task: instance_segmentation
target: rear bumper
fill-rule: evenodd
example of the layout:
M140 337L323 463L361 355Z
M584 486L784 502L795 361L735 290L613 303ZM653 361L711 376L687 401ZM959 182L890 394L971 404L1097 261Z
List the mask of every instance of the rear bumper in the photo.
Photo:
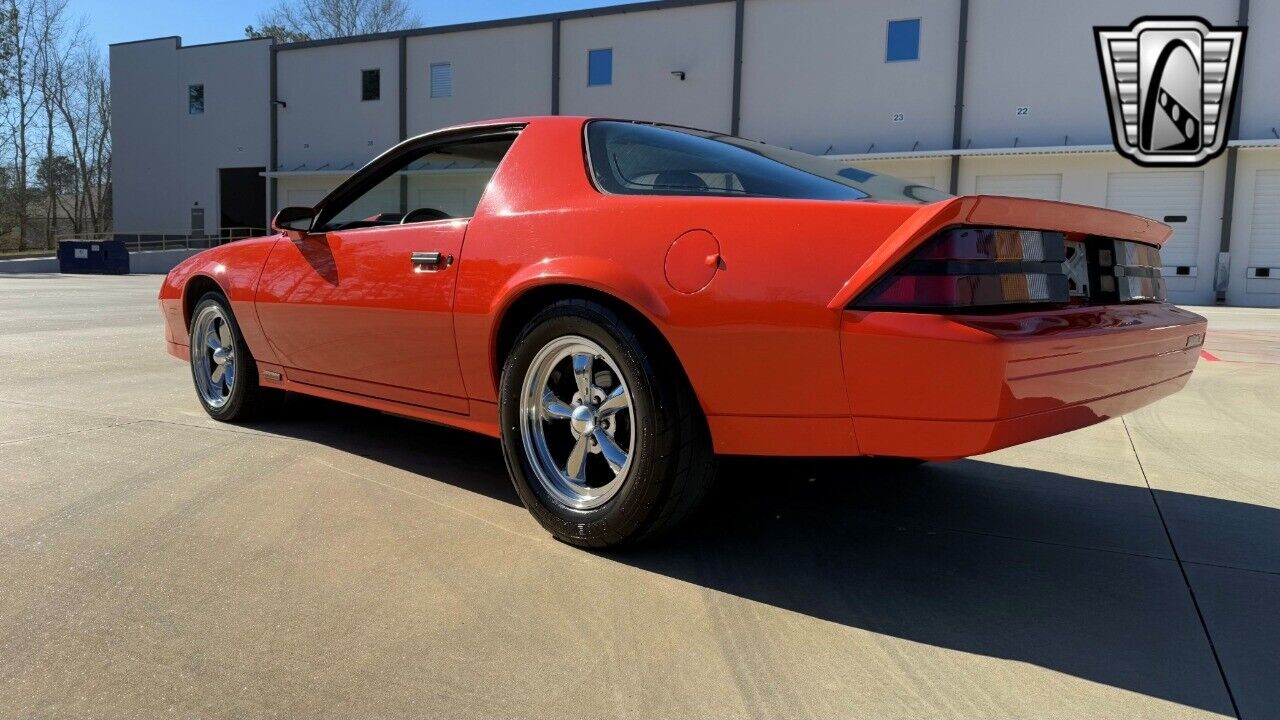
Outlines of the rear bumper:
M1018 417L992 420L941 420L878 418L854 418L855 431L866 455L897 456L942 460L972 456L1071 431L1131 412L1181 389L1191 376L1189 371L1176 377L1144 387L1101 398Z
M871 312L846 312L842 321L841 346L857 444L861 454L945 459L978 454L1083 427L1139 408L1183 388L1197 361L1207 324L1202 317L1168 304L1137 304L994 316L953 316Z
M946 459L975 455L1084 427L1138 409L1184 387L1198 359L1207 323L1199 316L1168 304L1140 304L993 316L938 315L888 312L844 312L841 322L840 345L851 414L839 417L708 417L717 452L747 455L870 455Z

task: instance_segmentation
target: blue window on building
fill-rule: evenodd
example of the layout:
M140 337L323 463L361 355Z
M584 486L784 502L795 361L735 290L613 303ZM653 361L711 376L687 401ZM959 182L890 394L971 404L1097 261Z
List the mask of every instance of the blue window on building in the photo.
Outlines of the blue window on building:
M612 84L612 48L590 50L588 54L589 65L588 70L588 86L606 86Z
M889 20L887 32L886 62L910 61L919 60L920 36L921 19Z

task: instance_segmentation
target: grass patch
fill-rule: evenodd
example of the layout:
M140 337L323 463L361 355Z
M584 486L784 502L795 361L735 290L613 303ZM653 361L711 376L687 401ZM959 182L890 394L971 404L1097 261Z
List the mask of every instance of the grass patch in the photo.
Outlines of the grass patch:
M0 259L14 259L31 258L56 257L56 251L47 249L31 250L26 250L22 251L14 250L0 249Z

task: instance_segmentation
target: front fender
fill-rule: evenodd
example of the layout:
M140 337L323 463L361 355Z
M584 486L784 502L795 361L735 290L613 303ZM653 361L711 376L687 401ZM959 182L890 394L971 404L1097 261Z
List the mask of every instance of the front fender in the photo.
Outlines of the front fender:
M160 289L159 299L165 322L167 339L170 344L185 347L188 343L188 325L192 308L206 288L216 287L227 297L243 337L255 359L271 363L277 362L274 352L262 331L254 305L257 283L267 259L280 235L239 241L208 249L181 262L168 273Z

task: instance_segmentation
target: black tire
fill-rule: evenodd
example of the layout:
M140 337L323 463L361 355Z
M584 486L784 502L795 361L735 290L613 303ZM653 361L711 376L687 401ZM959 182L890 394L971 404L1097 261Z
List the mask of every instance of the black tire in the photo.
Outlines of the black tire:
M198 401L211 418L224 422L241 422L264 417L277 408L285 393L281 390L260 387L256 363L247 346L229 303L221 292L211 291L201 297L192 312L189 332L190 364ZM225 399L219 404L209 401L202 389L200 374L202 370L199 353L212 353L204 337L197 337L202 320L210 312L224 319L231 336L231 344L234 349L234 381L224 388Z
M555 537L574 546L598 548L636 544L669 532L688 519L708 493L714 479L716 464L707 428L691 388L674 358L656 341L642 342L642 336L613 310L594 301L576 299L556 302L538 313L522 330L503 366L499 397L504 458L517 492L537 521ZM538 478L523 438L520 404L530 366L546 346L571 335L588 339L602 348L619 371L629 391L633 417L640 418L631 429L633 440L631 464L615 494L600 507L583 510L561 503Z

